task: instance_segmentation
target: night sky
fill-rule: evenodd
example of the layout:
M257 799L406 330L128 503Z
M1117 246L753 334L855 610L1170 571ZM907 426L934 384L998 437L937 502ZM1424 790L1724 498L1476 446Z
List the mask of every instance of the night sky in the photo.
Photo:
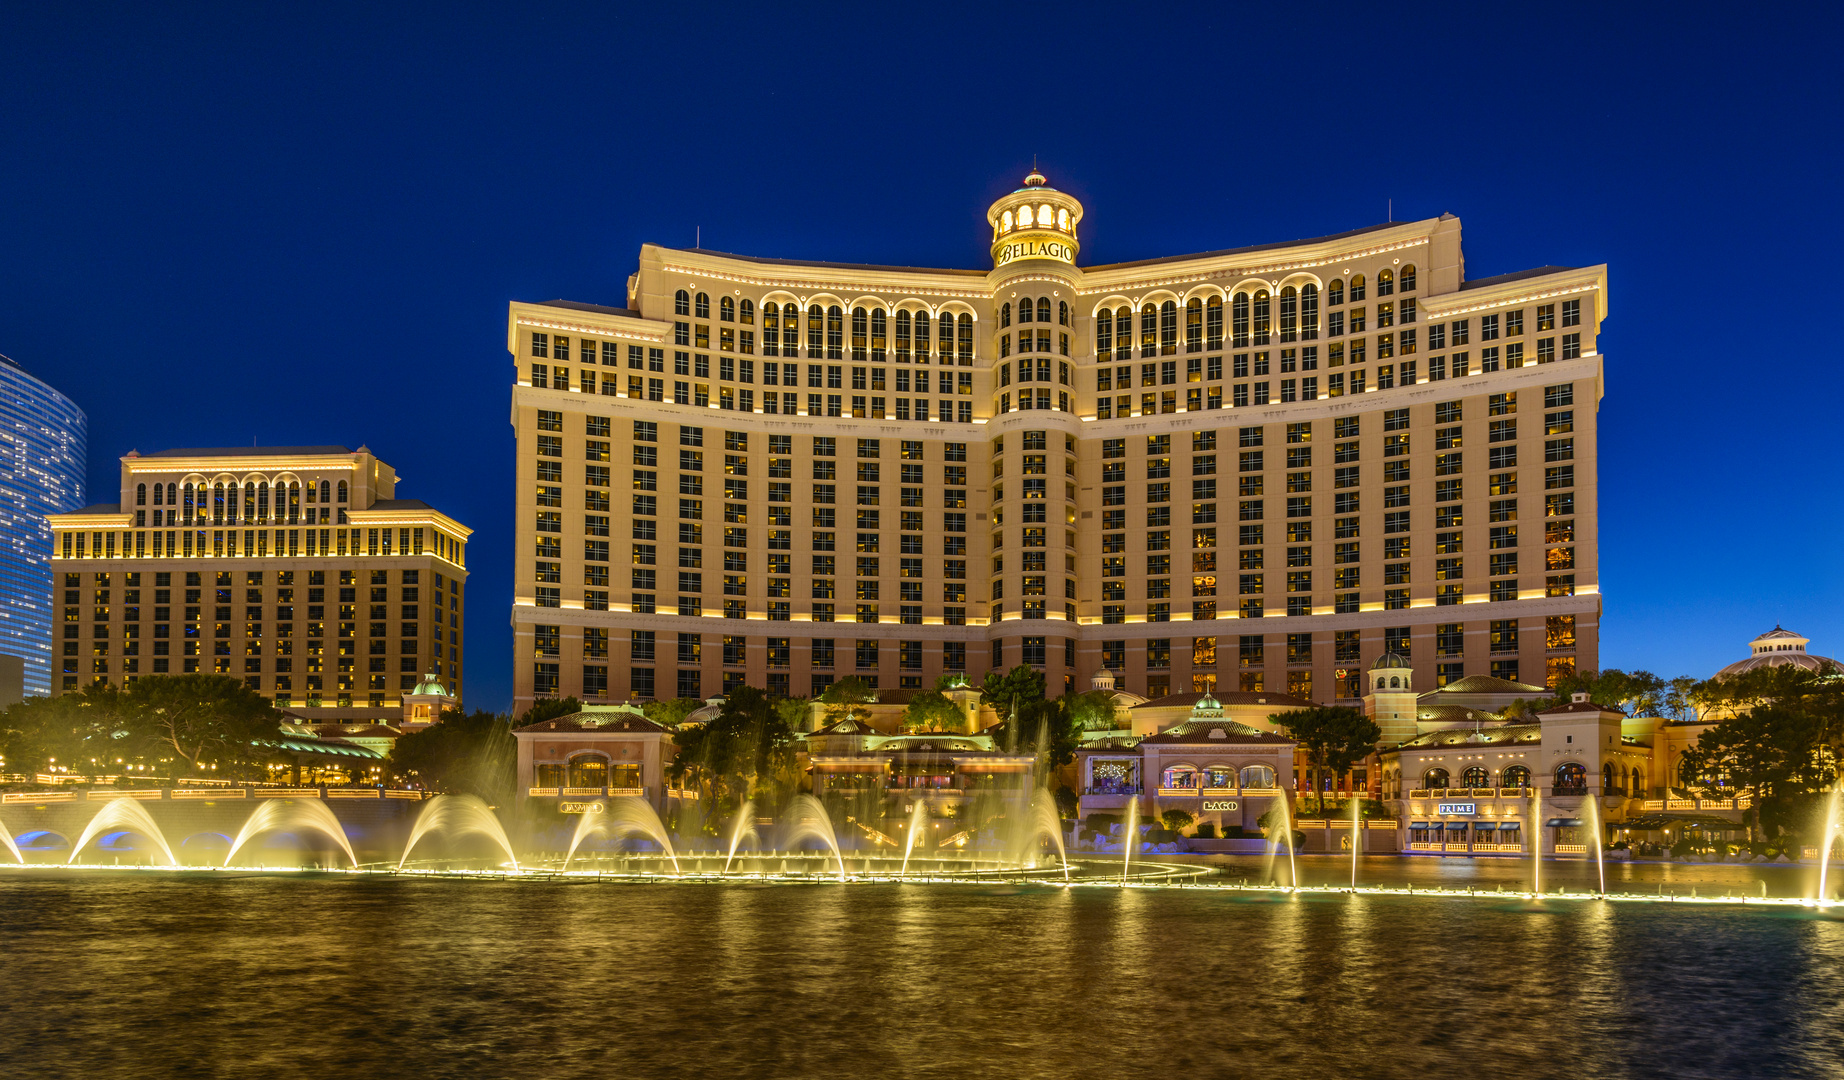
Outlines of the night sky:
M1837 7L1433 6L1354 9L1035 5L793 7L593 6L157 6L0 3L0 350L73 397L90 415L90 499L114 500L120 453L185 446L365 443L400 471L399 497L422 498L472 527L468 705L503 709L511 699L512 450L505 304L558 297L620 306L643 241L753 255L930 266L987 266L985 207L1038 161L1052 183L1084 201L1083 265L1317 236L1377 223L1454 213L1464 221L1469 278L1552 264L1610 264L1601 447L1602 665L1705 677L1777 621L1814 638L1813 651L1844 656L1837 498L1839 65Z

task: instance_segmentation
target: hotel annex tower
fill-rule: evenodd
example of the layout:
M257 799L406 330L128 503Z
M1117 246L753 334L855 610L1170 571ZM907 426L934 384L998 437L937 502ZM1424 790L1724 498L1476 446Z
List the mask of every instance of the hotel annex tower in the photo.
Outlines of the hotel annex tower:
M1104 266L1079 266L1082 205L1035 173L990 207L991 269L931 269L776 260L644 245L623 307L561 301L510 305L507 343L517 366L512 415L517 435L516 707L572 694L587 702L716 695L740 683L803 697L855 675L885 691L932 687L938 675L1037 666L1054 694L1108 668L1134 694L1282 692L1317 701L1356 701L1367 662L1388 651L1410 659L1424 691L1471 674L1541 684L1597 662L1595 415L1602 385L1596 334L1606 311L1606 267L1550 268L1466 281L1457 217L1390 223L1310 240Z

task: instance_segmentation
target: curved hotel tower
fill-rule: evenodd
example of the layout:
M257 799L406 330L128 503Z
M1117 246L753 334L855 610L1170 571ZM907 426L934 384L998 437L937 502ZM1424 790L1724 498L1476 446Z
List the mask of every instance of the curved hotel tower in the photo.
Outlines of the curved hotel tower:
M1606 313L1605 267L1550 268L1466 281L1456 217L1385 224L1316 239L1106 266L1078 266L1083 206L1036 175L990 207L992 268L940 270L798 262L644 245L623 308L561 301L510 305L517 454L516 707L553 695L594 701L711 696L740 683L803 696L855 674L888 691L932 686L938 675L1035 665L1055 693L1107 668L1136 694L1282 692L1313 700L1357 702L1365 661L1387 651L1411 658L1424 691L1471 674L1540 683L1597 663L1595 415L1602 384L1596 333Z
M53 613L51 560L52 538L46 515L70 511L84 504L88 417L74 402L6 357L0 356L0 513L0 653L24 660L23 692L40 696L49 693Z

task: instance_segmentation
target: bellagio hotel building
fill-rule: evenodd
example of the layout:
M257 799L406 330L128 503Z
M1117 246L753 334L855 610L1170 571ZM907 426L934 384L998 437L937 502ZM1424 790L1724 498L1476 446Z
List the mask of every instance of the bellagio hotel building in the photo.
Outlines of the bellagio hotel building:
M1362 667L1387 649L1412 658L1423 691L1472 674L1540 684L1597 664L1595 415L1602 384L1596 334L1607 309L1605 267L1545 268L1467 281L1456 217L1387 224L1315 239L1097 267L1077 265L1083 206L1035 174L990 207L992 268L939 270L790 261L645 245L622 307L562 301L510 305L518 463L515 628L516 705L573 694L586 701L714 696L739 683L802 696L854 675L886 691L930 687L938 675L1037 666L1054 694L1107 667L1136 694L1282 691L1321 702L1357 699Z
M53 644L53 694L97 683L125 684L144 675L215 674L235 677L300 720L336 722L394 720L403 716L402 696L433 674L459 703L463 688L466 551L471 530L421 500L395 498L395 470L365 447L305 446L170 450L122 457L120 500L50 517L54 599L61 599L62 625Z

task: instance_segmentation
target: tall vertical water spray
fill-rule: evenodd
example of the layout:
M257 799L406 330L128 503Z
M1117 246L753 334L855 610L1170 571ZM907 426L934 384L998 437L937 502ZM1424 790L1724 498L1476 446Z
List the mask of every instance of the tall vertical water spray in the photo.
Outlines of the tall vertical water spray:
M165 855L167 866L177 866L178 862L163 834L146 809L133 799L117 798L106 803L93 817L74 846L68 862L75 863L82 850L97 835L112 827L136 832L154 841Z
M1829 893L1828 876L1830 857L1833 845L1844 821L1844 776L1834 778L1832 789L1827 799L1821 838L1817 901L1820 908L1831 905Z
M836 835L825 807L818 799L808 793L794 798L788 813L784 843L791 851L800 840L811 838L824 842L830 850L837 864L838 879L842 882L846 880L845 869Z
M480 798L470 795L440 795L426 803L418 816L400 859L398 869L402 869L409 855L423 837L430 833L455 837L478 835L490 839L503 851L516 871L518 863L508 837L494 812Z
M682 872L666 829L654 808L642 798L635 796L623 796L605 800L603 811L581 814L562 868L567 870L575 852L583 841L591 835L606 835L616 838L638 835L651 839L660 846L672 864L674 873Z
M902 866L899 876L906 877L907 869L911 854L926 826L928 813L926 803L919 797L913 807L907 827L907 834L905 838L904 855Z
M1353 796L1352 801L1352 829L1351 840L1352 850L1351 873L1351 889L1355 893L1357 886L1358 861L1363 839L1362 801Z
M4 846L21 865L25 863L22 853L18 847L10 832L4 825L0 823L0 842L4 842Z
M744 800L739 807L731 824L727 855L723 873L727 874L742 839L746 836L759 840L759 836L754 826L754 803L749 800Z
M1290 889L1297 892L1298 884L1291 805L1284 789L1282 789L1276 804L1282 816L1281 842L1287 850L1290 875Z
M1534 784L1531 788L1531 803L1529 835L1532 853L1533 897L1541 895L1541 861L1542 813L1540 790Z
M229 866L243 846L260 834L286 828L303 828L321 833L334 841L347 856L352 866L357 867L356 857L340 823L327 805L317 799L272 799L257 808L245 821L225 858L224 865Z
M1593 846L1597 866L1600 895L1605 895L1605 879L1603 827L1600 795L1593 795L1587 801L1589 813L1588 818L1584 825L1592 830Z
M1040 789L1032 794L1029 806L1021 828L1017 830L1018 834L1012 858L1020 869L1035 866L1040 839L1047 836L1054 842L1067 880L1070 873L1060 818L1055 807L1054 797L1046 790Z
M1130 872L1132 857L1139 842L1139 797L1136 793L1129 801L1127 818L1123 840L1123 860L1122 881L1123 885L1127 882Z

